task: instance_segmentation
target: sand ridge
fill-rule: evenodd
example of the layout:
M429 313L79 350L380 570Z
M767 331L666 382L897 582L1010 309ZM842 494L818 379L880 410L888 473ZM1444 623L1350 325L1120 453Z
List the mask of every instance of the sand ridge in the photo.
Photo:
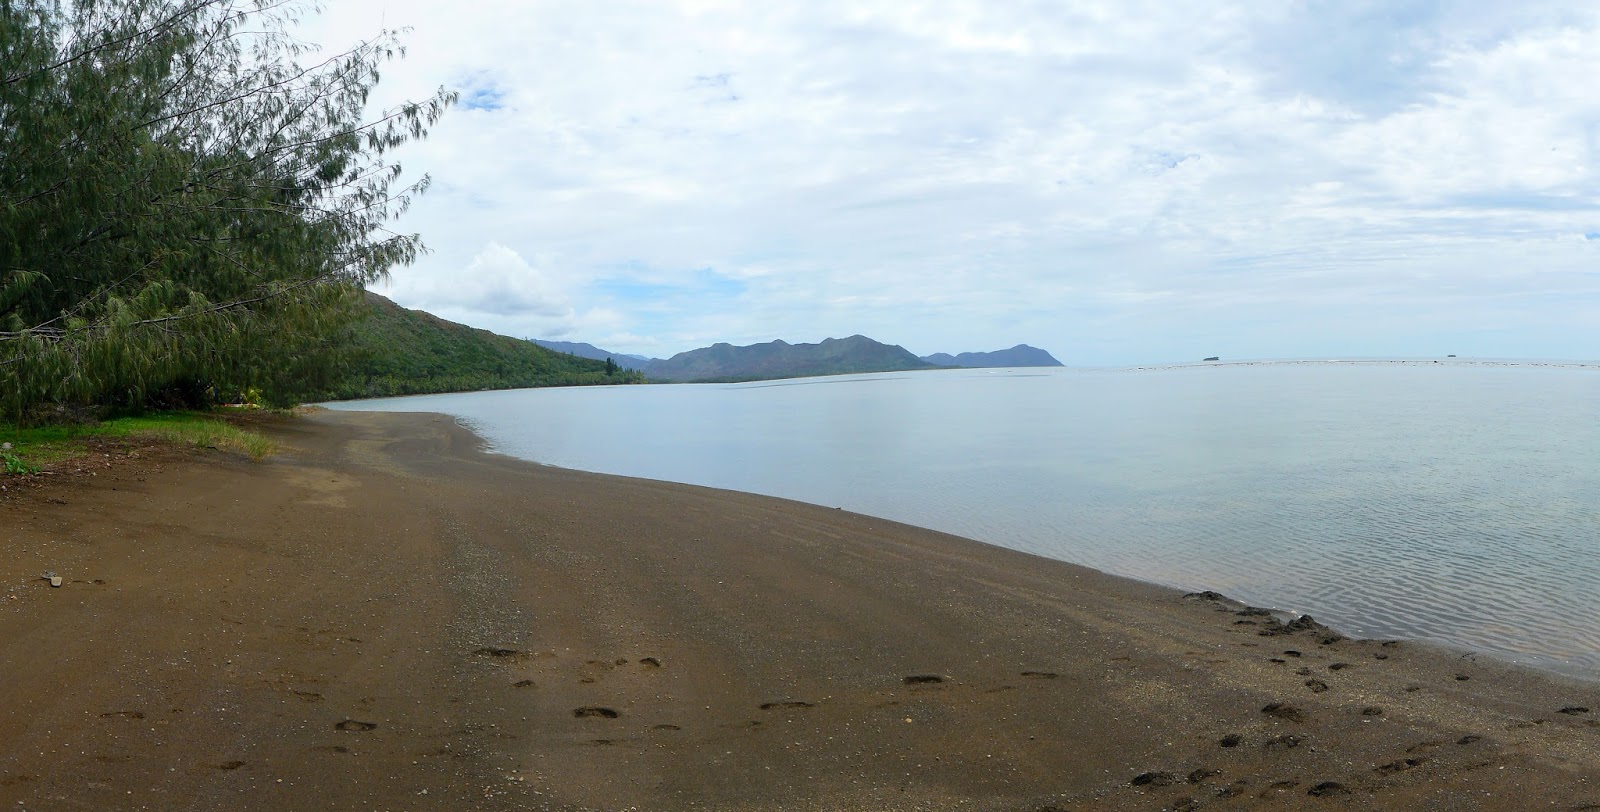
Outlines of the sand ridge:
M150 458L0 499L0 685L0 807L8 809L1600 809L1600 688L1424 645L1346 640L1310 623L1299 629L1215 595L1180 593L884 520L772 498L554 469L483 453L478 439L438 415L321 412L270 427L287 451L259 466L223 456ZM44 568L67 576L60 590L36 579Z

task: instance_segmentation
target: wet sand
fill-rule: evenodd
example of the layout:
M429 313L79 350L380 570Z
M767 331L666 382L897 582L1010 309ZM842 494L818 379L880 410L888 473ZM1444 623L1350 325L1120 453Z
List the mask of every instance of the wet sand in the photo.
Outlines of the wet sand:
M844 810L867 809L1600 809L1600 686L1408 643L1344 640L1319 627L1296 629L1213 596L1180 593L893 522L766 497L553 469L480 452L477 439L440 416L323 412L270 425L285 452L259 465L230 457L107 447L93 469L0 495L0 809L637 809ZM64 576L61 589L37 578L46 569Z

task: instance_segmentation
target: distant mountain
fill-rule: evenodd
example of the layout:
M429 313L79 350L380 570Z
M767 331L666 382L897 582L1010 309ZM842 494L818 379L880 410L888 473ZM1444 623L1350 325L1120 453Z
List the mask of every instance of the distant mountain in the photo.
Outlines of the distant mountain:
M617 365L627 369L641 370L655 360L644 356L611 352L587 343L532 339L533 343L557 352L567 353L578 357L598 360L613 359Z
M643 371L650 379L676 381L709 381L750 380L922 369L935 367L899 346L883 344L863 336L857 335L842 339L827 339L817 344L789 344L781 340L746 346L735 346L724 343L677 354L669 359L653 361Z
M685 352L663 360L605 350L588 343L535 339L532 343L563 354L602 361L609 358L625 369L642 371L649 379L661 381L717 381L766 379L950 367L1039 367L1063 365L1046 351L1023 344L1002 351L954 354L940 353L920 358L896 345L887 345L857 334L845 339L827 339L818 344L790 344L782 340L746 346L735 346L724 343Z
M342 378L318 395L325 399L349 399L413 394L552 386L642 383L644 377L635 372L618 371L608 376L603 361L572 357L540 347L527 341L448 321L423 311L402 308L383 296L366 292L368 312L352 329Z
M928 356L923 356L921 360L941 366L949 366L973 368L1008 367L1056 367L1064 366L1047 351L1024 344L1020 344L1008 349L986 352L965 352L953 356L947 353L938 353Z

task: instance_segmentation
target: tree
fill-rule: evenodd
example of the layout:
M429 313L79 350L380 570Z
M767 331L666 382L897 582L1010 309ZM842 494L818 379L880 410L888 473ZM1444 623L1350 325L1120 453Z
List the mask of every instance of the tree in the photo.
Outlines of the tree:
M401 188L393 149L425 134L456 98L447 91L367 117L367 102L383 64L404 54L389 30L336 56L300 65L309 48L290 33L306 6L296 0L0 0L0 407L16 420L43 406L96 403L142 403L164 395L225 394L254 386L279 403L334 377L338 345L361 306L361 288L424 251L418 236L393 233L385 227L429 184L426 177Z
M605 372L606 376L610 377L615 375L618 369L618 366L612 358L608 357L605 363Z

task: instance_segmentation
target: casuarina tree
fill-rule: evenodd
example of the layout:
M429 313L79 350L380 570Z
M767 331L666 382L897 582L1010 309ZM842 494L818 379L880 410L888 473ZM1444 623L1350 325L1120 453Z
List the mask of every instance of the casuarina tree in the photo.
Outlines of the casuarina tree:
M442 88L429 98L370 113L367 102L385 64L403 54L395 32L384 32L334 56L318 55L292 33L301 15L316 10L295 2L227 0L0 0L0 405L12 420L80 404L139 404L166 398L228 397L251 388L285 402L334 375L339 342L359 309L361 287L419 256L419 236L391 232L388 226L427 185L427 177L404 184L392 150L425 134L456 98Z

